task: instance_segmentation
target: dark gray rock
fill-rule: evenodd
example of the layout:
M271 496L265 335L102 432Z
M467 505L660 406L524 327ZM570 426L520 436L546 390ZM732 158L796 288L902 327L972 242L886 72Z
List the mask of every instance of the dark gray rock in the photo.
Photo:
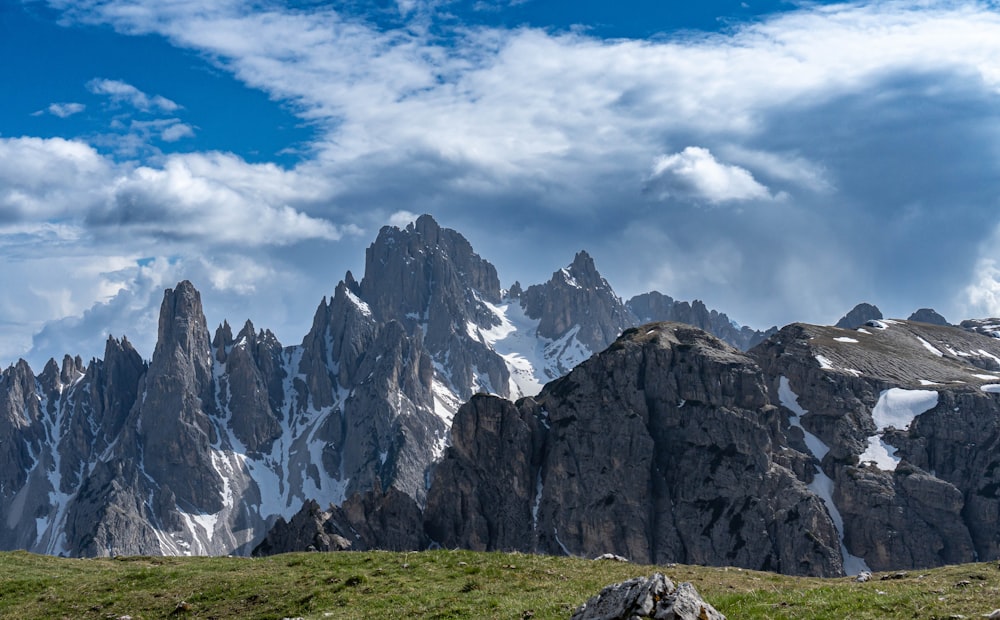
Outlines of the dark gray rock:
M529 551L534 549L534 524L537 514L541 453L546 434L544 414L527 399L519 402L519 406L497 397L477 395L459 410L451 430L452 446L434 472L434 481L428 497L426 530L431 539L446 548L461 547L475 550Z
M290 521L279 518L266 537L252 552L255 557L305 550L326 551L365 550L414 551L427 548L428 540L424 533L422 511L411 497L393 488L385 492L376 488L351 496L340 507L332 506L324 512L315 501L308 501Z
M324 525L330 518L330 513L322 510L317 502L312 500L305 503L302 509L287 522L280 516L262 542L252 550L252 555L256 557L273 555L295 551L310 550L326 552L333 551L345 551L352 548L351 541L339 535L327 531Z

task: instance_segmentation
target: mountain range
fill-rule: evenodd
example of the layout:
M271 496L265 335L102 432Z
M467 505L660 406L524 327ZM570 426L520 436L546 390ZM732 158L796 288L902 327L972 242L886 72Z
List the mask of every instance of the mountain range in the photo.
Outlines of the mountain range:
M103 359L50 361L37 376L23 360L0 373L0 548L75 556L269 553L297 549L418 549L433 545L579 555L613 552L639 561L721 564L799 574L830 575L997 558L1000 475L995 445L1000 437L1000 342L993 337L997 321L981 320L950 326L931 310L902 321L870 317L859 307L849 328L795 324L762 332L736 325L723 314L652 291L623 302L583 251L545 283L501 289L496 269L461 236L424 215L405 228L384 227L367 251L361 282L349 272L318 305L311 328L299 345L284 346L266 329L222 323L210 337L197 288L185 281L164 292L153 358L144 361L126 339L109 338Z

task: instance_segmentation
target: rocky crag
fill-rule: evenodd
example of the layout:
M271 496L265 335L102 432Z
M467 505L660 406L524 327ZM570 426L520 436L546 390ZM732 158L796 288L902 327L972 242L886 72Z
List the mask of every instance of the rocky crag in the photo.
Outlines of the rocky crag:
M444 453L453 416L463 402L481 391L512 398L531 395L613 341L635 319L583 251L544 284L502 290L494 267L476 254L466 239L424 215L406 228L384 227L367 251L364 277L358 282L350 272L318 306L310 329L299 345L283 346L272 333L247 321L238 331L225 322L210 333L197 289L188 281L164 292L156 350L145 362L126 339L109 338L103 359L50 361L38 376L23 360L0 373L0 499L0 548L70 555L248 553L278 520L287 524L306 501L347 510L339 521L344 532L360 532L359 523L375 514L404 514L400 497L409 498L419 512L425 506L431 469ZM394 525L364 534L384 546Z

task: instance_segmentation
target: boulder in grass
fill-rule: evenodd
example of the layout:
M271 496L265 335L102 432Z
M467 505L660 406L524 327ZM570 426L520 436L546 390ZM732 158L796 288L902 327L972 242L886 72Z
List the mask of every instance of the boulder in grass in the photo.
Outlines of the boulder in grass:
M577 609L570 620L606 620L652 618L667 620L725 620L725 616L701 598L692 584L686 582L675 586L671 580L659 572L649 577L641 577L608 586Z

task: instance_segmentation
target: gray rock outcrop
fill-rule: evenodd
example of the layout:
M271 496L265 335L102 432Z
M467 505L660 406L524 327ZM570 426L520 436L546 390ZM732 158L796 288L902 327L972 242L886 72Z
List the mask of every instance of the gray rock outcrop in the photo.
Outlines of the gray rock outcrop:
M314 499L305 503L302 509L288 521L280 517L272 527L263 541L253 549L252 555L257 557L301 550L326 552L351 550L352 546L351 541L337 534L328 531L325 526L332 514L323 511Z
M577 609L571 616L571 620L595 620L649 618L676 620L726 620L724 616L711 605L703 600L691 583L685 582L675 586L671 580L659 572L649 577L640 577L608 586Z
M252 556L264 556L302 550L323 551L360 551L374 549L397 551L415 551L427 548L428 540L423 531L422 511L412 498L393 487L385 492L377 488L351 496L340 506L330 506L327 511L322 511L316 501L308 501L288 522L280 518L261 543L253 549Z

